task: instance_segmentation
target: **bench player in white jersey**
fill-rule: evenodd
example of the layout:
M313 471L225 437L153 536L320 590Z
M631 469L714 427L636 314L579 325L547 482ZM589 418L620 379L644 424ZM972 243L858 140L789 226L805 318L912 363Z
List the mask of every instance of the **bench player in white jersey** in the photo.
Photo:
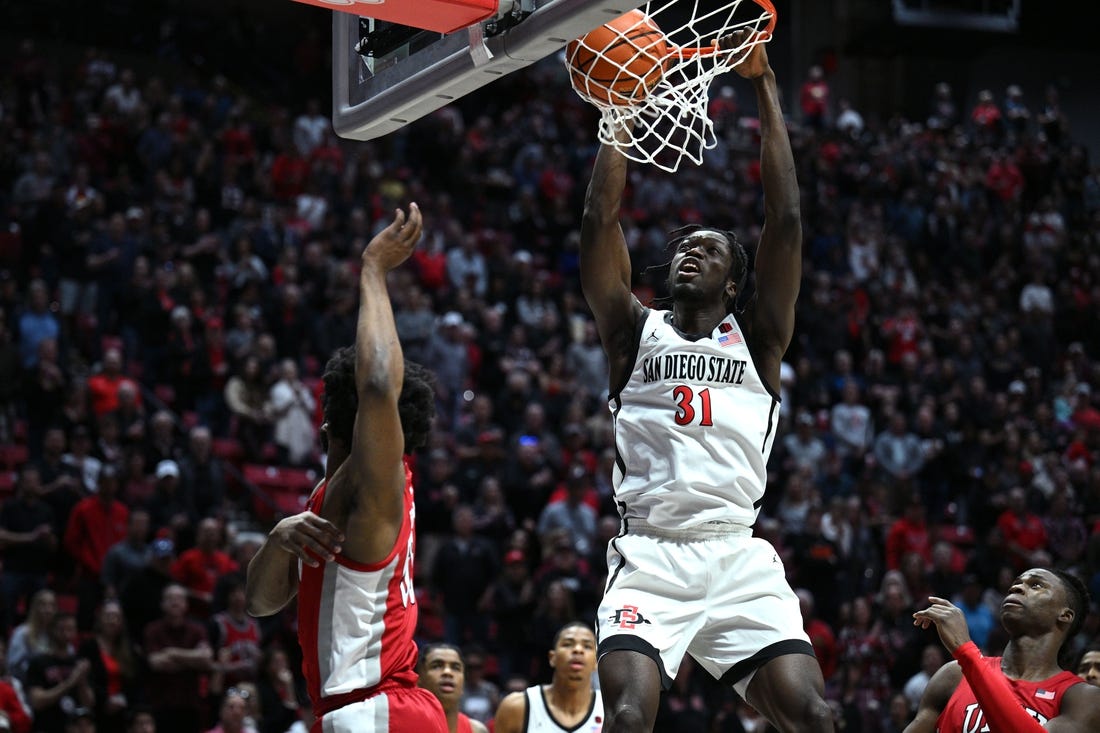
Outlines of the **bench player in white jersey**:
M608 716L605 732L652 731L661 688L669 689L684 654L689 652L708 672L729 685L782 731L832 731L832 717L823 696L823 679L782 564L770 544L750 535L766 485L766 463L777 431L780 363L791 339L801 275L801 222L793 156L779 104L777 86L763 44L756 44L736 70L754 85L759 106L765 219L756 256L756 294L739 318L733 308L745 279L748 258L732 233L698 226L679 231L673 240L669 277L672 311L645 309L632 294L630 259L618 218L628 164L611 145L599 149L587 196L581 234L581 281L610 364L610 405L614 418L617 459L613 480L622 519L621 533L608 545L608 582L597 620L600 686ZM724 48L733 48L738 36L721 39Z
M592 688L592 677L596 664L596 640L590 625L577 621L568 623L557 632L548 658L554 673L550 685L535 685L522 692L510 693L500 704L494 722L495 733L602 733L604 721L604 707L600 692Z
M404 453L425 444L435 406L430 377L423 368L403 360L386 287L386 274L409 258L422 230L421 213L413 203L408 218L398 209L394 222L371 240L362 256L359 313L355 348L339 349L326 365L323 437L327 443L326 477L311 496L307 511L280 521L249 566L246 592L250 614L269 615L278 612L297 595L299 636L307 687L316 717L312 733L448 732L447 722L438 699L417 685L415 633L417 610L412 582L415 544L413 491Z

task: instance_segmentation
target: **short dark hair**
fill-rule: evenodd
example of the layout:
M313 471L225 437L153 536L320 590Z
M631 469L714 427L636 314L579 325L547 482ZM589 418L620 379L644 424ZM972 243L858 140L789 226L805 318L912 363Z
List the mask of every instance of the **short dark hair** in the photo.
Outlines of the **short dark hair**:
M1100 652L1100 640L1087 645L1079 651L1070 670L1076 672L1080 667L1086 655L1095 652Z
M420 653L417 667L419 671L423 672L429 656L434 652L440 650L452 650L457 654L464 668L465 666L465 658L460 648L455 645L445 642L437 642L426 645Z
M568 630L572 628L581 628L589 631L593 631L593 627L591 623L587 623L580 620L574 620L569 622L568 622L558 629L553 638L552 648L555 648L559 642L562 635Z
M327 363L323 376L324 389L323 406L324 418L332 435L350 446L358 402L355 375L356 352L353 345L336 350ZM410 453L426 445L435 411L434 388L434 379L431 373L419 364L405 360L403 384L398 406L404 437L405 453Z
M1063 667L1068 667L1067 660L1063 659L1068 653L1070 643L1074 636L1080 631L1090 606L1090 595L1083 581L1077 576L1062 570L1047 569L1061 581L1065 589L1067 598L1067 604L1074 613L1074 617L1068 629L1064 640L1059 652L1060 659L1063 663Z

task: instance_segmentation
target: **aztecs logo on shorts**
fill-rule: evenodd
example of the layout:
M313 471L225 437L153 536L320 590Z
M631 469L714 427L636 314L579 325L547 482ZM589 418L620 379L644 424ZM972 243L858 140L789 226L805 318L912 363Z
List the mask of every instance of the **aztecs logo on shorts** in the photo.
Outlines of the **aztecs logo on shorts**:
M617 609L609 619L610 623L618 626L623 629L633 629L640 624L651 624L650 620L646 619L636 606L626 605L623 608Z

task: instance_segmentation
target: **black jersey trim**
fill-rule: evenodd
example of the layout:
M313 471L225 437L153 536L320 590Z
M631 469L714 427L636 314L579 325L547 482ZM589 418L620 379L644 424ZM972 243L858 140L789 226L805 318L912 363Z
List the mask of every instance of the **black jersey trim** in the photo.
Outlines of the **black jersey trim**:
M766 432L761 447L761 452L764 453L766 448L767 442L772 433L775 424L774 420L776 409L779 403L778 400L773 397L771 406L768 415L768 423Z
M643 306L642 312L634 325L634 336L632 344L632 352L629 359L630 367L627 373L624 383L616 390L609 392L608 401L616 400L629 382L637 363L638 355L645 325L647 322L651 309Z
M539 685L539 691L545 712L552 722L560 729L566 733L573 733L579 730L590 721L596 706L596 691L592 690L589 708L585 716L574 726L568 728L559 721L554 715L546 699L545 686ZM525 721L524 730L528 730L527 720Z
M630 651L642 654L655 662L660 673L662 689L667 692L673 684L673 679L666 670L657 649L649 642L639 637L627 634L617 634L607 638L599 643L597 653L598 659L613 651Z
M721 677L719 681L723 684L732 686L751 673L755 671L772 659L791 654L801 654L816 657L810 642L799 639L789 639L774 643L760 650L751 656L738 662L729 668Z

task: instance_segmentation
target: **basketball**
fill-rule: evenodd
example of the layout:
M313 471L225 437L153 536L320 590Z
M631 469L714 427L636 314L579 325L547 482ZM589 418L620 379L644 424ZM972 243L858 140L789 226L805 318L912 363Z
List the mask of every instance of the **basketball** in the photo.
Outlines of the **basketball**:
M566 55L570 69L571 84L577 92L590 101L617 106L628 106L641 102L663 77L667 63L668 44L664 34L648 16L639 10L633 10L567 44Z

